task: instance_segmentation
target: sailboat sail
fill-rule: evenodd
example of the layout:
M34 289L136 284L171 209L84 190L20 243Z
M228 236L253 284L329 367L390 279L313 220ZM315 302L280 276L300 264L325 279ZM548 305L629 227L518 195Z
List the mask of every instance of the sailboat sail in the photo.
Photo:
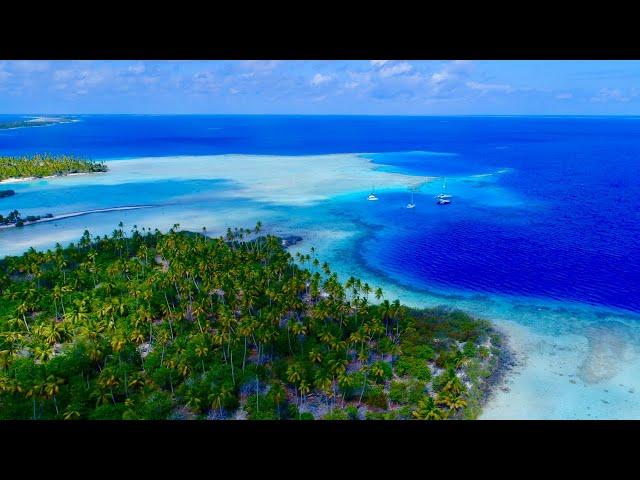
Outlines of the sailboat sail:
M443 180L442 192L435 197L439 200L448 200L452 198L452 196L448 194L445 193L446 187L446 176Z
M407 208L411 209L415 207L414 201L413 190L411 192L411 200L409 204L408 203L406 208Z

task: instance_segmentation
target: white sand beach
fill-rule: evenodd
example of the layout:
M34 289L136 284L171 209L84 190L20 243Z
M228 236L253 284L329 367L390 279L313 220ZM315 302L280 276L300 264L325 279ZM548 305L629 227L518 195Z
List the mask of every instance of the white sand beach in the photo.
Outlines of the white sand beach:
M0 184L11 183L25 183L35 181L45 180L58 178L69 177L81 176L92 175L97 175L105 172L81 172L79 173L71 173L63 175L55 175L40 177L11 177L1 180L0 179Z

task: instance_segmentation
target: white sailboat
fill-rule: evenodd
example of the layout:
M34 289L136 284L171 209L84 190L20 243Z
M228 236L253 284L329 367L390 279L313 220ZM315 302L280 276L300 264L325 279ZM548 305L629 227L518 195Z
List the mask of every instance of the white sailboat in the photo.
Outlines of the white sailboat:
M411 209L415 208L414 200L413 195L413 190L411 193L411 199L410 203L407 204L406 208Z
M443 183L442 192L436 196L437 202L437 204L442 205L446 205L451 203L451 201L452 195L450 195L445 193L446 187L446 176L443 181Z
M446 176L443 181L443 183L442 192L436 196L438 206L439 205L447 205L451 203L451 201L452 195L447 194L445 193L446 187Z
M375 194L375 190L372 186L372 193L368 195L367 200L372 201L377 201L378 199L378 198Z

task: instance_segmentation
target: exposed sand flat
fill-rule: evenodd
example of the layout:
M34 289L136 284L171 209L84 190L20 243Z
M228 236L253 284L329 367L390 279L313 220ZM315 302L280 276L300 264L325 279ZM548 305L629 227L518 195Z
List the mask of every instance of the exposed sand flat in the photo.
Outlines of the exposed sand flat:
M301 156L228 155L208 156L151 157L108 162L110 172L99 179L99 183L108 184L162 180L219 179L230 182L237 187L223 194L230 197L245 197L257 201L283 205L310 205L340 194L367 190L415 186L434 179L380 171L372 161L355 154L335 154L333 155Z
M67 122L70 120L64 118L58 117L54 117L40 116L25 121L25 122L30 123L36 123L53 122L62 123Z
M625 326L617 322L607 322L600 325L588 327L585 332L589 347L587 354L579 370L579 375L585 383L592 384L610 380L618 374L624 364L633 360L635 355L625 331Z
M0 180L0 184L7 183L18 183L34 181L50 179L69 177L80 176L93 175L106 172L81 172L77 173L72 173L61 175L56 175L41 177L12 177Z
M531 328L511 322L497 322L507 334L509 344L516 354L518 365L508 374L506 384L495 390L479 419L599 419L640 418L640 398L637 394L639 359L636 349L630 340L630 328L624 328L611 330L604 324L589 325L579 334L544 335Z

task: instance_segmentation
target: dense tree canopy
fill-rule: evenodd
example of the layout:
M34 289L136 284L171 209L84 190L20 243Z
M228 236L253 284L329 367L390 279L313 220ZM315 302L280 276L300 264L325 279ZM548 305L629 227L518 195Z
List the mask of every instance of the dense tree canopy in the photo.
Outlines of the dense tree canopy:
M109 237L92 238L87 231L78 243L45 252L30 250L21 256L0 259L0 419L132 419L211 418L294 419L316 418L429 419L473 417L477 414L483 381L495 367L497 338L487 323L457 311L437 310L414 311L385 299L382 291L351 277L342 285L328 264L321 264L312 248L310 255L290 254L277 236L260 236L261 224L252 229L228 230L226 237L217 238L173 229L166 234L135 228L129 236L120 228Z
M0 156L0 181L10 178L41 177L59 175L64 175L74 173L84 173L103 172L107 170L107 166L103 163L64 155L55 156L46 154L37 154L32 156L12 157Z

